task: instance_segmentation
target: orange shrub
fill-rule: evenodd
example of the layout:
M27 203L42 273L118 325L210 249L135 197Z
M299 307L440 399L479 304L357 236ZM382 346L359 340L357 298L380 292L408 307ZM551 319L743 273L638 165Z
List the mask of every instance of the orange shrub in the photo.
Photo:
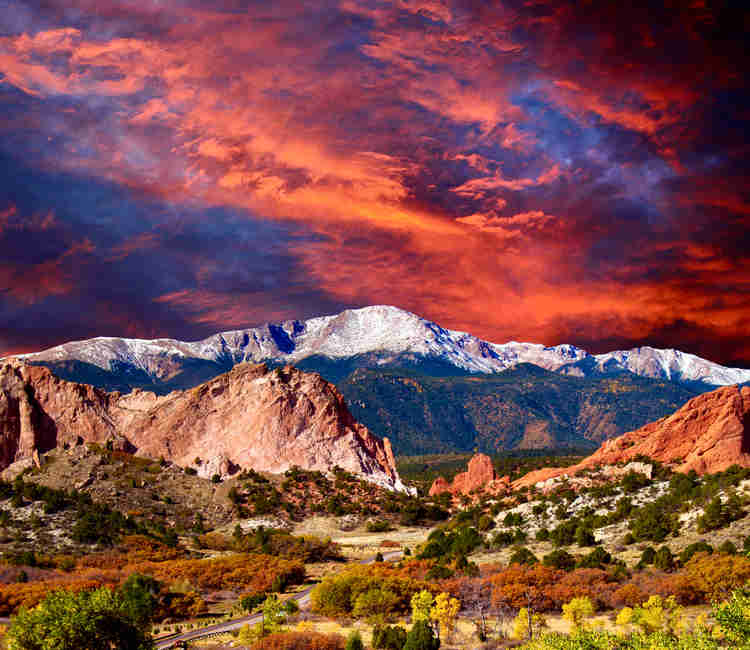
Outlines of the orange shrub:
M334 634L330 635L314 632L283 632L274 634L260 640L251 646L251 650L344 650L345 646L345 640L339 635Z
M563 576L564 572L539 564L530 566L514 564L493 575L490 579L492 586L492 602L494 606L509 606L515 608L526 607L530 598L534 608L538 611L549 611L555 609L558 604L549 595L552 588Z
M609 605L612 599L612 594L618 587L618 583L605 571L598 569L577 569L568 573L563 574L560 578L549 590L549 596L555 603L556 607L561 608L563 604L576 597L587 597L599 608Z
M86 589L94 589L103 585L99 582L95 581L80 580L67 582L55 581L43 581L6 585L0 586L0 616L7 616L16 614L21 607L34 607L40 602L52 591L56 589L63 589L77 592Z
M153 576L158 580L168 583L175 582L187 582L195 588L201 590L232 590L252 593L256 593L270 590L277 577L286 584L299 584L305 579L305 571L304 564L296 560L286 560L272 556L256 554L236 554L227 557L193 560L178 560L163 562L145 562L130 564L125 567L126 574L135 572Z
M633 607L641 604L647 600L649 596L646 592L642 591L637 585L630 583L618 587L612 594L610 604L615 608L619 608L624 606Z
M741 555L731 555L720 553L709 554L701 552L694 555L676 577L675 581L676 585L675 594L682 603L702 602L712 602L727 599L732 590L745 585L750 579L750 559Z

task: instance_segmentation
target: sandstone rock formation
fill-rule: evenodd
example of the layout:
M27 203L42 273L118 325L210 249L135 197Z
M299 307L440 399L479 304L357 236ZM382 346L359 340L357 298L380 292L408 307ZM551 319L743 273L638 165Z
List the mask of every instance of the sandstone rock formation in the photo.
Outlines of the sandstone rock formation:
M677 471L686 472L692 469L701 474L720 472L734 464L750 467L750 387L728 386L693 398L673 414L636 430L605 442L597 451L577 465L565 468L547 468L529 473L512 483L514 488L539 484L553 478L565 475L571 476L583 469L625 462L639 455L643 455L670 465Z
M508 477L498 479L490 457L484 454L476 454L469 460L467 471L456 475L451 484L442 477L438 477L433 483L429 491L430 497L447 492L453 495L468 494L476 490L492 493L504 492L508 485Z
M327 471L336 465L391 489L406 490L398 475L389 440L377 438L353 418L336 388L318 375L287 367L271 370L264 365L239 364L229 372L189 390L173 392L163 396L139 390L126 394L108 393L88 385L63 381L45 368L11 360L0 366L0 469L58 446L94 442L153 458L162 457L182 466L193 466L202 476L225 475L240 467L279 473L295 465L305 469Z

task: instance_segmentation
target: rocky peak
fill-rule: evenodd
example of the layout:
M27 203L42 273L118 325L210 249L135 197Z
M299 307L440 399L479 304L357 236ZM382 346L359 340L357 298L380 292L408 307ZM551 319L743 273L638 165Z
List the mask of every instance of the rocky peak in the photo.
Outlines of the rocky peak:
M750 467L750 387L728 386L693 398L673 414L636 430L605 442L597 451L577 465L566 468L547 468L529 473L513 483L514 488L535 485L564 474L571 475L589 467L611 465L629 461L637 456L642 455L673 466L676 471L687 472L693 469L700 474L720 472L734 464Z
M266 365L239 364L230 371L196 387L159 396L151 392L136 390L128 394L108 393L88 385L60 380L44 367L30 366L15 360L0 365L0 469L20 461L28 463L35 452L44 452L55 447L85 442L108 443L149 458L164 458L182 466L194 466L202 476L225 475L245 466L259 471L282 472L297 464L302 469L328 471L337 466L390 489L406 490L398 475L390 443L373 435L367 428L355 421L338 390L315 373L306 373L290 366L270 370Z
M504 489L507 485L507 477L498 480L490 457L480 453L475 455L469 460L467 471L456 475L451 484L442 477L436 479L428 492L432 496L447 492L453 495L468 494L477 490L481 491L496 492Z

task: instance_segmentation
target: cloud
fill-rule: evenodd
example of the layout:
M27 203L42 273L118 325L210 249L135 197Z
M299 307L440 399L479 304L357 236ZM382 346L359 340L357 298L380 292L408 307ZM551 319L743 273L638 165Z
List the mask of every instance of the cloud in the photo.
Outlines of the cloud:
M10 347L106 331L195 336L243 323L329 312L345 306L388 301L497 341L511 338L556 342L662 340L668 332L692 347L706 331L716 338L713 357L738 359L747 353L736 335L747 313L748 187L744 40L733 26L738 16L694 3L685 7L575 4L555 1L484 3L346 0L335 7L288 2L163 5L77 0L45 11L16 0L0 19L0 239L4 339ZM67 315L54 333L49 313L73 314L83 308L92 320L84 328ZM24 330L22 313L38 323ZM42 277L36 288L28 279L33 271Z

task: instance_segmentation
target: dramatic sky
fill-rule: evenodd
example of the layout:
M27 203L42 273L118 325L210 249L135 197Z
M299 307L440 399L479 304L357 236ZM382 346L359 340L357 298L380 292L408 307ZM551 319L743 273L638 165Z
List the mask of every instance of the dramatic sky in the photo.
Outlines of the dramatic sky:
M72 339L103 335L197 339L216 331L373 304L393 304L487 339L574 343L595 352L644 344L681 348L724 363L750 366L750 104L746 39L750 25L740 3L685 0L637 5L611 0L511 0L503 2L435 0L245 1L0 0L0 353L31 351Z

